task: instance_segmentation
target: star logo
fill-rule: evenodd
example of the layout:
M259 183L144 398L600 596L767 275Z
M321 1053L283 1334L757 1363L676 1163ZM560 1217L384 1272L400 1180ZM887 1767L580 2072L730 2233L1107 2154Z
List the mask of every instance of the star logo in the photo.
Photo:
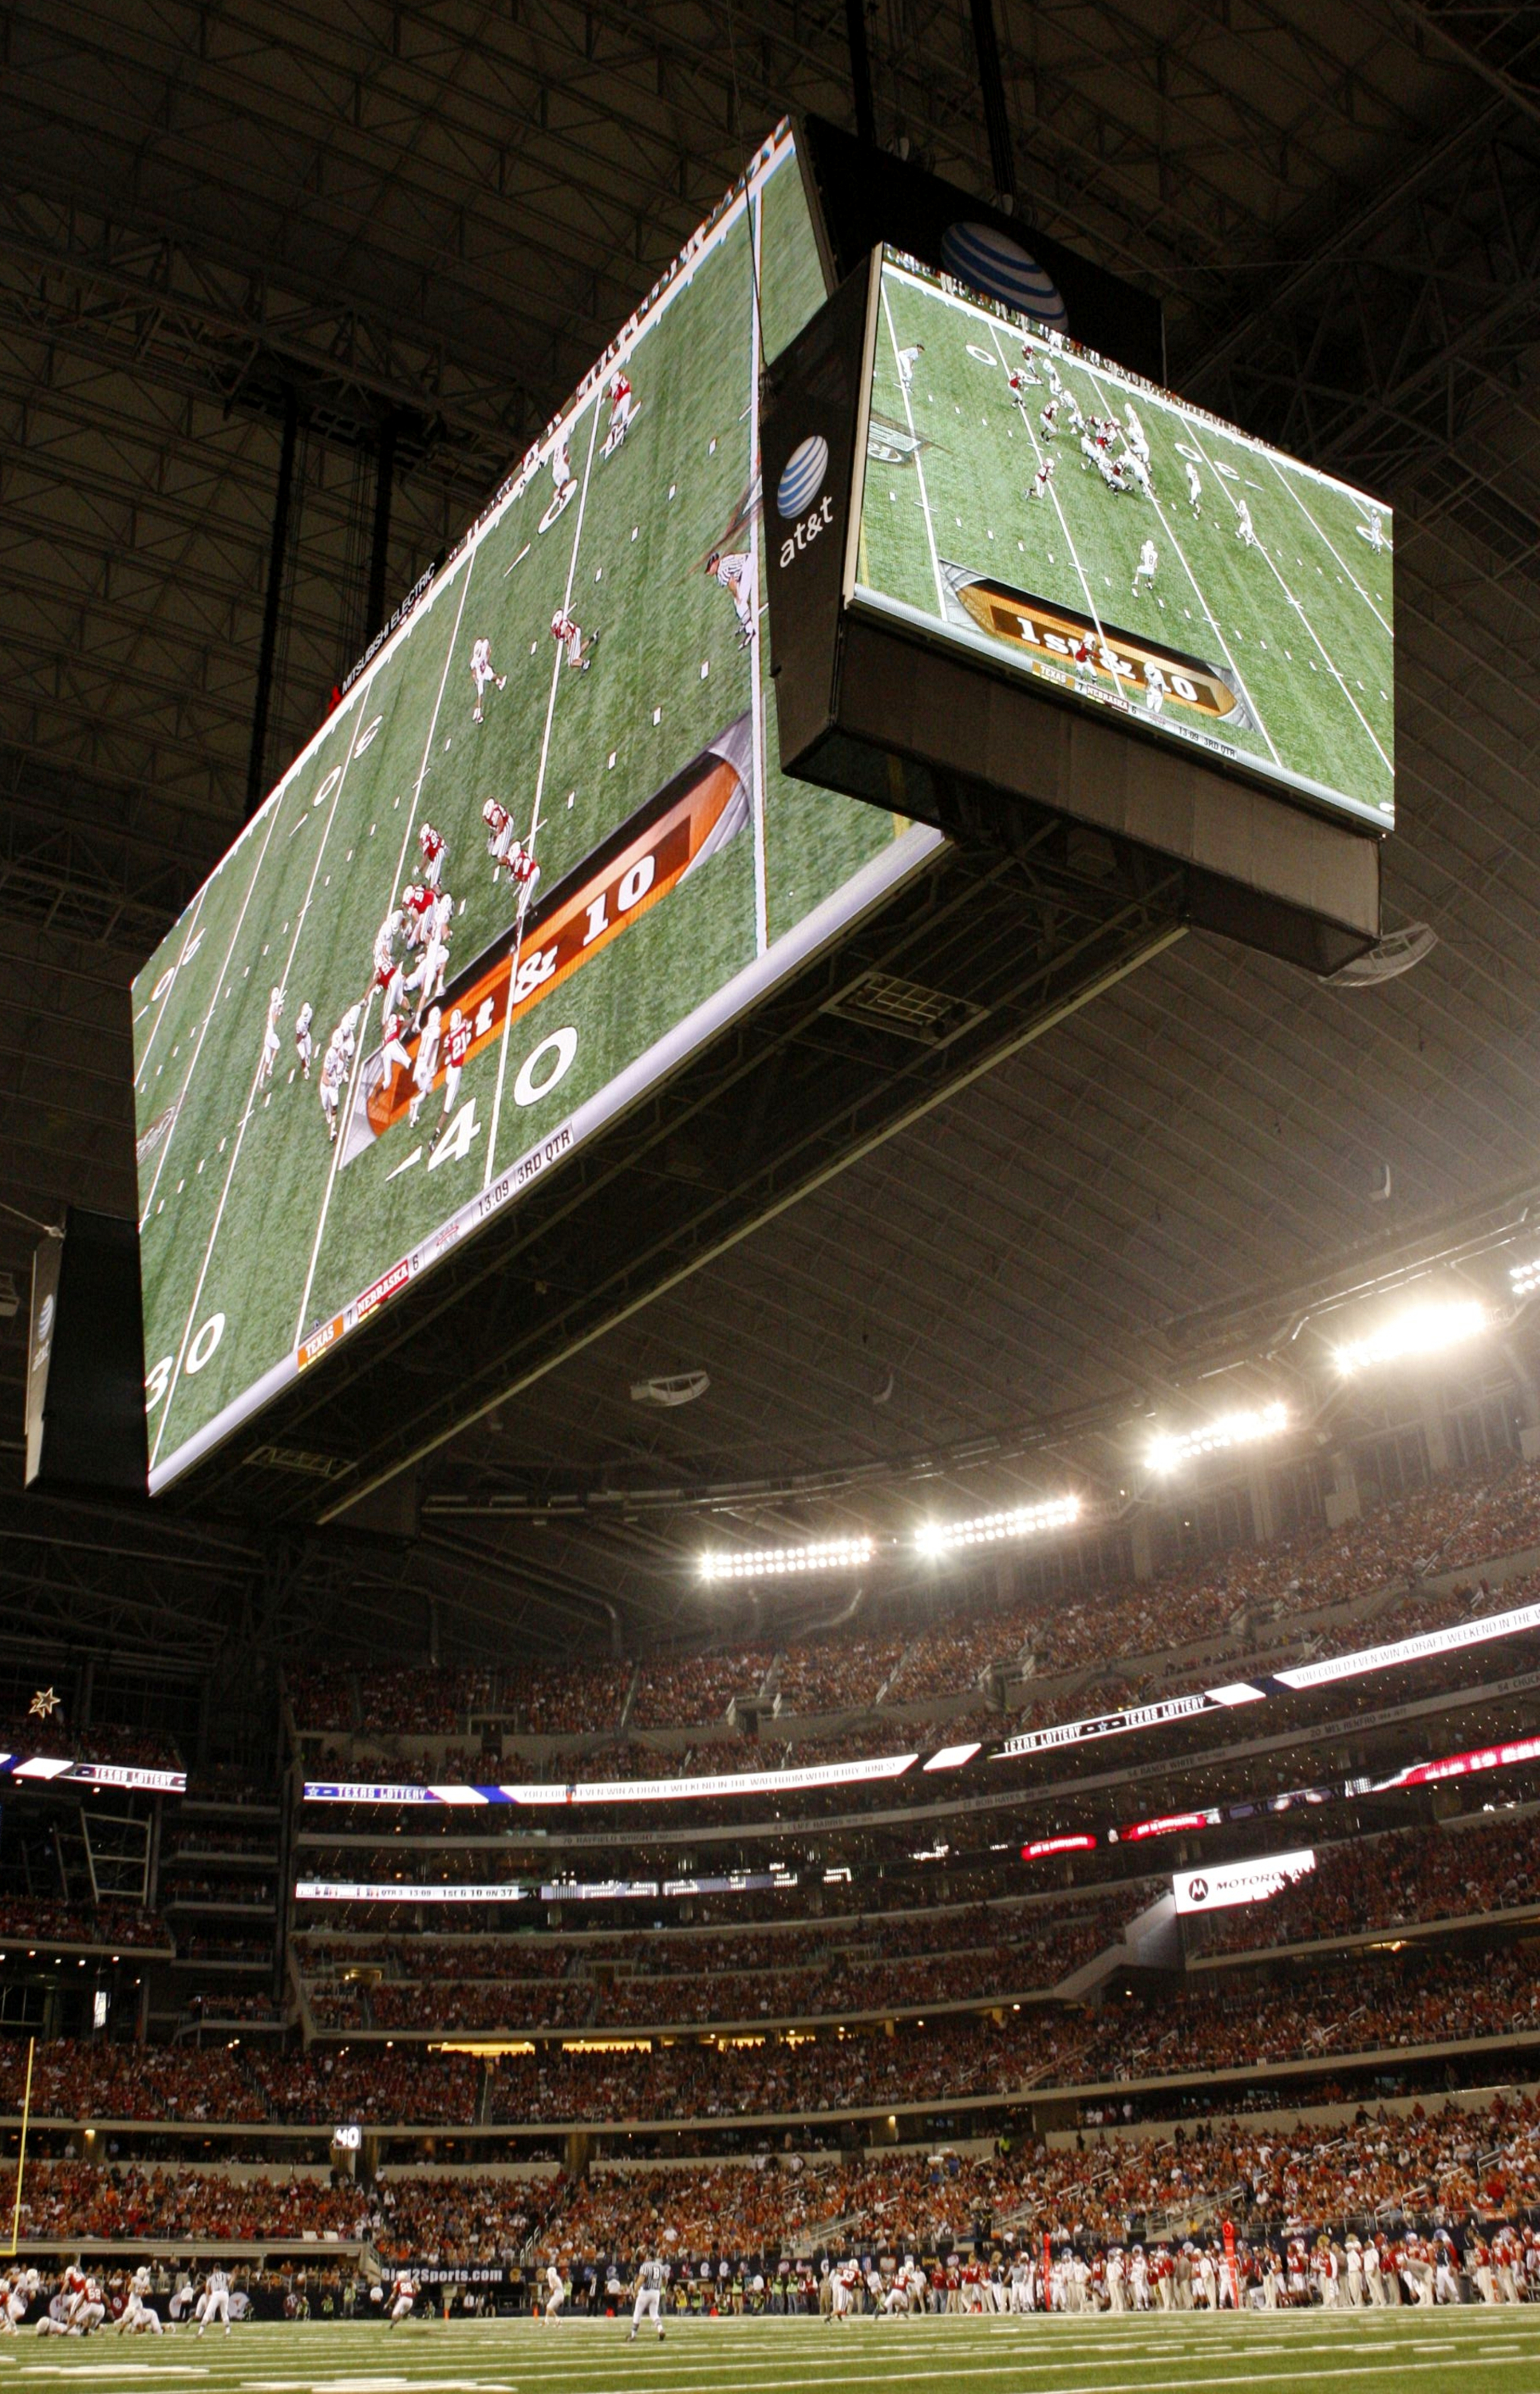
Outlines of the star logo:
M61 1710L61 1701L52 1686L34 1691L29 1708L29 1716L46 1721L57 1712Z

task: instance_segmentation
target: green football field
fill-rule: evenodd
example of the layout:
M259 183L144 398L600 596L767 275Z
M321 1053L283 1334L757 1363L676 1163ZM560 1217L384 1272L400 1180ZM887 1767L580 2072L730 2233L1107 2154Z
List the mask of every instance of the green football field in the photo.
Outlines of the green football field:
M866 2318L836 2329L812 2318L687 2322L671 2326L662 2346L648 2335L630 2346L616 2322L573 2321L548 2330L536 2322L414 2322L392 2332L380 2323L245 2324L224 2335L121 2339L110 2332L78 2343L25 2336L0 2341L0 2374L18 2387L142 2387L146 2394L844 2394L844 2389L957 2387L988 2394L1187 2394L1187 2389L1330 2387L1456 2387L1464 2394L1520 2394L1540 2384L1540 2309L1520 2308L1324 2314L966 2322L942 2317L899 2323Z
M791 141L780 140L627 337L637 418L608 456L608 372L564 422L573 490L559 508L548 448L380 653L138 978L134 996L146 1355L152 1481L164 1485L211 1427L220 1433L293 1371L296 1348L409 1255L739 974L748 971L866 863L895 852L895 818L783 782L758 639L744 648L731 594L703 569L713 548L757 555L757 371L823 302L823 282ZM347 1139L330 1143L318 1089L331 1031L355 1007L353 1085L380 1037L372 952L376 931L418 868L418 826L430 822L448 842L441 885L455 900L449 975L508 952L516 917L512 885L491 861L481 809L496 798L538 858L545 892L735 726L754 785L744 826L467 1065L452 1117L435 1089L417 1130L400 1121L346 1162ZM571 668L549 629L558 608L582 626L586 669ZM486 689L479 723L470 659L482 639L502 686ZM307 1080L296 1056L295 1019L309 1006L315 1051ZM283 993L271 1077L259 1072L273 991Z
M862 514L859 585L925 620L948 619L946 568L961 569L1091 621L1115 651L1121 635L1204 660L1244 702L1230 720L1215 720L1165 695L1160 725L1319 799L1330 796L1381 830L1393 822L1393 667L1390 517L1358 493L1136 381L1066 350L1055 360L1041 340L1030 341L1032 381L1013 396L1007 375L1028 370L1019 332L995 312L889 263L884 270L872 392L874 431ZM1149 493L1111 491L1074 432L1072 401L1084 419L1136 416L1150 452ZM1082 675L1012 643L1013 658L1106 703L1120 691L1119 677L1098 664ZM963 622L961 637L997 657L1001 644ZM1154 544L1154 572L1135 582L1145 541ZM1044 423L1056 375L1063 387L1051 432ZM1139 686L1124 684L1134 715L1150 720ZM1041 497L1028 496L1040 465L1054 468Z

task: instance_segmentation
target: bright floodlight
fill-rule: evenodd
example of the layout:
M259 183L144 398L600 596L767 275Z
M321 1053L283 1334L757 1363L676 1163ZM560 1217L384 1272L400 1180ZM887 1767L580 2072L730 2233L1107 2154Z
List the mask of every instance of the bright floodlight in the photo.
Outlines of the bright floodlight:
M1527 1296L1540 1290L1540 1256L1535 1256L1526 1262L1509 1269L1509 1280L1515 1296Z
M1039 1533L1071 1524L1080 1516L1080 1498L1072 1495L951 1522L928 1522L915 1533L915 1544L921 1553L935 1558L962 1547L990 1544Z
M869 1561L875 1551L874 1539L864 1535L800 1546L755 1550L709 1552L700 1557L699 1572L705 1581L740 1580L762 1576L787 1575L848 1568Z
M1166 1473L1187 1460L1261 1440L1279 1434L1288 1427L1289 1417L1285 1403L1276 1401L1263 1407L1240 1410L1215 1419L1204 1427L1186 1433L1163 1435L1153 1440L1147 1457L1149 1467L1157 1472Z
M1454 1299L1424 1303L1397 1315L1364 1338L1343 1345L1336 1350L1336 1366L1345 1375L1386 1362L1436 1352L1474 1336L1488 1326L1487 1309L1476 1299Z

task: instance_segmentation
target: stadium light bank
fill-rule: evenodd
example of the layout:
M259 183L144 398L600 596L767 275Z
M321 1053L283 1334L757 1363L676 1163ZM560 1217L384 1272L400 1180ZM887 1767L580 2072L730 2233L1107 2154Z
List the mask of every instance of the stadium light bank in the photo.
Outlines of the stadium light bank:
M1393 1317L1362 1339L1344 1344L1335 1350L1334 1361L1343 1377L1389 1362L1431 1355L1480 1335L1491 1325L1488 1309L1474 1298L1428 1301Z
M867 1534L841 1539L754 1550L710 1550L699 1556L696 1567L702 1581L712 1583L859 1568L872 1561L895 1558L907 1543L896 1537ZM911 1550L936 1559L966 1548L1038 1535L1073 1525L1082 1515L1082 1500L1070 1495L952 1521L927 1521L914 1533Z
M1168 1474L1189 1460L1268 1440L1285 1431L1291 1423L1288 1409L1281 1400L1261 1407L1238 1410L1187 1432L1158 1435L1152 1443L1145 1457L1148 1467L1157 1474Z
M1070 1495L950 1522L928 1521L915 1533L915 1546L921 1554L935 1559L960 1549L1035 1535L1074 1523L1082 1513L1079 1496Z

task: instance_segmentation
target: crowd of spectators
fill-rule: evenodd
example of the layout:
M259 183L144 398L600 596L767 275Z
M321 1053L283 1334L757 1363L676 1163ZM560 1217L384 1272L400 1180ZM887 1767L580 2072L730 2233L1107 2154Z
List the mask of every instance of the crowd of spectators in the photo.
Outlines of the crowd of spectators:
M1051 2003L895 2021L889 2028L661 2043L641 2033L625 2051L546 2044L502 2058L492 2070L489 2118L518 2125L823 2114L1014 2093L1024 2088L1120 2085L1493 2038L1540 2037L1540 1983L1522 1953L1426 1951L1350 1955L1268 1985L1206 1979L1159 1993L1113 1993L1096 2010ZM481 2065L475 2058L376 2042L306 2051L204 2051L101 2043L39 2046L32 2100L38 2118L326 2123L343 2120L427 2126L472 2124L482 2095ZM20 2109L26 2047L0 2044L0 2111Z
M121 1903L80 1904L54 1899L0 1895L0 1955L10 1945L70 1944L117 1953L126 1948L171 1951L173 1941L169 1927L156 1914Z
M137 1769L182 1770L182 1758L175 1743L168 1735L134 1726L106 1722L75 1723L63 1706L45 1716L22 1714L0 1723L0 1748L11 1755L24 1756L44 1756Z
M233 2052L217 2047L199 2051L183 2047L121 2043L59 2040L38 2044L33 2067L31 2106L33 2116L80 2120L256 2122L267 2117L267 2105ZM20 2114L26 2091L28 2047L24 2041L0 2040L0 2112Z
M713 1744L681 1756L619 1735L637 1665L628 1661L533 1662L497 1671L407 1665L307 1670L293 1690L300 1730L401 1739L467 1735L476 1714L484 1742L444 1750L330 1749L310 1761L324 1776L491 1780L532 1765L520 1740L613 1740L571 1767L586 1776L628 1778L831 1758L836 1747L794 1728L799 1717L871 1712L875 1706L973 1698L993 1668L1052 1679L1119 1658L1116 1673L1067 1697L1034 1698L1023 1724L1105 1707L1184 1669L1182 1650L1219 1642L1261 1651L1298 1634L1299 1616L1357 1601L1454 1566L1540 1542L1540 1467L1504 1457L1445 1473L1426 1487L1375 1504L1338 1530L1311 1530L1068 1599L1038 1596L924 1620L788 1643L643 1658L627 1730L644 1733L720 1726L734 1697L780 1705L765 1744ZM835 1733L840 1754L890 1750L895 1732L883 1723ZM1319 1635L1322 1651L1345 1651L1382 1624L1339 1623ZM1414 1627L1434 1605L1414 1597ZM1435 1600L1459 1618L1460 1598Z
M1488 2105L1358 2114L1350 2123L1248 2128L1232 2117L1161 2141L1111 2138L1051 2149L1032 2139L985 2155L902 2151L809 2165L799 2157L637 2171L599 2164L584 2177L387 2173L369 2190L316 2176L232 2177L216 2169L35 2163L24 2177L20 2215L22 2244L145 2239L199 2246L296 2239L368 2240L385 2264L515 2266L554 2258L574 2281L607 2278L606 2256L626 2279L638 2260L662 2254L671 2262L676 2285L708 2263L716 2283L788 2256L849 2253L937 2257L1050 2240L1089 2251L1208 2230L1221 2210L1244 2235L1282 2241L1441 2226L1462 2240L1474 2224L1522 2219L1540 2200L1540 2104L1512 2094ZM0 2173L0 2200L8 2216L17 2190L12 2171Z
M480 2083L480 2064L470 2057L375 2045L282 2053L252 2052L246 2064L272 2120L290 2124L370 2124L404 2122L422 2126L468 2124L474 2121Z
M1065 1898L1061 1905L980 1905L897 1917L846 1918L740 1937L695 1932L557 1941L418 1939L379 1943L367 1964L357 1952L308 1947L302 1961L313 2019L327 2028L658 2027L845 2015L1046 1991L1120 1940L1122 1927L1155 1885L1141 1880L1106 1894Z
M1315 1870L1264 1904L1211 1915L1199 1924L1191 1948L1207 1952L1259 1950L1441 1919L1490 1915L1540 1902L1540 1816L1526 1815L1454 1831L1421 1826L1338 1844L1319 1852Z

